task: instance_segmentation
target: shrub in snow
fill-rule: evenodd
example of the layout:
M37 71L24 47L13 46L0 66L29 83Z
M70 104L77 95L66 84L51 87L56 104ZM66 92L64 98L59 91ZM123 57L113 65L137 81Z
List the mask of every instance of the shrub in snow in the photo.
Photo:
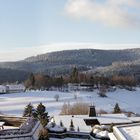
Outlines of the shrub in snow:
M62 125L64 124L61 123L62 121L60 122L60 126L56 124L54 123L56 122L52 122L48 123L46 127L44 127L50 131L48 132L56 132L54 133L59 132L66 132L66 128L63 126Z
M55 127L56 125L54 118L53 117L52 127Z
M57 93L54 97L56 101L59 101L59 95Z
M74 127L73 120L71 120L70 125L70 131L74 131L75 130Z
M63 123L64 122L60 121L60 126L63 127L64 127Z
M59 132L66 132L66 128L64 127L58 126L60 125L55 125L53 128L52 126L47 129L51 132L56 132L54 133Z
M78 125L77 132L80 132L80 129Z

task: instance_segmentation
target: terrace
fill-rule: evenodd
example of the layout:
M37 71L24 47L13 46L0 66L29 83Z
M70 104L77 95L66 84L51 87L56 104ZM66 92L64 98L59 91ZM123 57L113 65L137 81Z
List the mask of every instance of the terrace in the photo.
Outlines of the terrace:
M113 135L109 138L112 140L115 140L111 137L115 137L116 139L117 140L139 140L140 136L140 132L139 134L140 130L140 123L135 123L137 124L130 124L126 125L116 126L113 128L113 133L110 135Z
M38 121L36 119L32 118L18 117L0 116L0 121L2 125L1 127L0 134L0 139L8 139L10 140L18 138L18 139L29 138L33 137L34 135L35 134L36 136L35 135L36 140L38 135L37 135L34 133L36 133L36 130L38 134L39 133L39 131L42 127Z

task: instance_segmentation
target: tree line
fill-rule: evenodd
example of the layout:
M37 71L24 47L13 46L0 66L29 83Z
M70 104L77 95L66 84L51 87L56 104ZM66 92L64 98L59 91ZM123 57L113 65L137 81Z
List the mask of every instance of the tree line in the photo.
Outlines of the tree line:
M106 76L97 76L96 74L92 74L81 72L75 67L72 71L71 74L67 75L57 76L52 76L41 74L35 74L31 73L27 80L25 80L24 84L27 89L46 89L52 87L52 86L60 88L69 83L83 84L88 85L95 87L104 86L108 87L109 86L114 86L118 85L123 86L127 86L132 87L137 85L137 79L132 75L116 75L108 77Z

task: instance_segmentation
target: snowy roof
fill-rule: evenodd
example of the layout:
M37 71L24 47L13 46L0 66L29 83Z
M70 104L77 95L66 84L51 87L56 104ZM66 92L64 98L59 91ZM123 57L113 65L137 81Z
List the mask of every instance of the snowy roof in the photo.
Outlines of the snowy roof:
M69 129L71 120L72 120L74 125L75 131L77 131L78 126L80 130L80 132L90 132L91 131L91 127L86 125L86 124L83 118L81 117L76 116L72 117L71 115L63 115L65 116L60 115L58 116L54 116L55 123L59 125L61 120L64 126L65 127L66 127L68 131Z
M6 89L6 86L2 85L0 85L0 89Z
M110 139L111 140L117 140L113 133L108 133L108 135Z
M60 123L60 121L62 121L65 128L66 127L68 131L69 129L69 128L71 120L73 120L74 125L76 132L77 130L78 126L81 132L90 132L91 130L91 126L86 125L85 121L83 120L93 120L91 119L95 120L97 119L101 125L104 124L113 124L111 123L118 124L124 124L133 123L132 120L128 119L128 117L123 114L103 114L100 116L94 117L90 117L87 115L73 115L75 116L67 115L62 115L54 116L54 119L57 125L61 124Z
M139 140L140 138L140 124L128 124L130 125L126 125L115 127L114 126L114 131L118 132L117 133L117 135L122 136L120 137L124 140Z
M112 123L117 124L132 123L132 121L128 119L128 117L126 115L122 114L104 114L95 118L99 119L98 120L100 124L111 124Z
M110 123L119 124L123 124L132 123L133 121L129 119L128 118L125 114L119 113L121 114L102 114L99 116L94 117L90 117L87 115L78 115L73 117L76 117L86 119L86 120L91 119L97 119L101 125L106 124L112 124Z
M140 122L140 117L128 117L129 119L130 120L134 122Z

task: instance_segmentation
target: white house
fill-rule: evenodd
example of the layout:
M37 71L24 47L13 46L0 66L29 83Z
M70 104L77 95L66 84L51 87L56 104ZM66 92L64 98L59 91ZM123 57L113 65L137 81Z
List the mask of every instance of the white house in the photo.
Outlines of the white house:
M6 86L2 85L0 85L0 93L6 93L7 91L7 90Z
M7 85L0 85L0 93L10 93L23 92L25 91L25 86L22 84L11 84Z
M10 85L6 85L7 91L9 93L22 92L26 91L25 90L25 86L22 84L8 84Z

